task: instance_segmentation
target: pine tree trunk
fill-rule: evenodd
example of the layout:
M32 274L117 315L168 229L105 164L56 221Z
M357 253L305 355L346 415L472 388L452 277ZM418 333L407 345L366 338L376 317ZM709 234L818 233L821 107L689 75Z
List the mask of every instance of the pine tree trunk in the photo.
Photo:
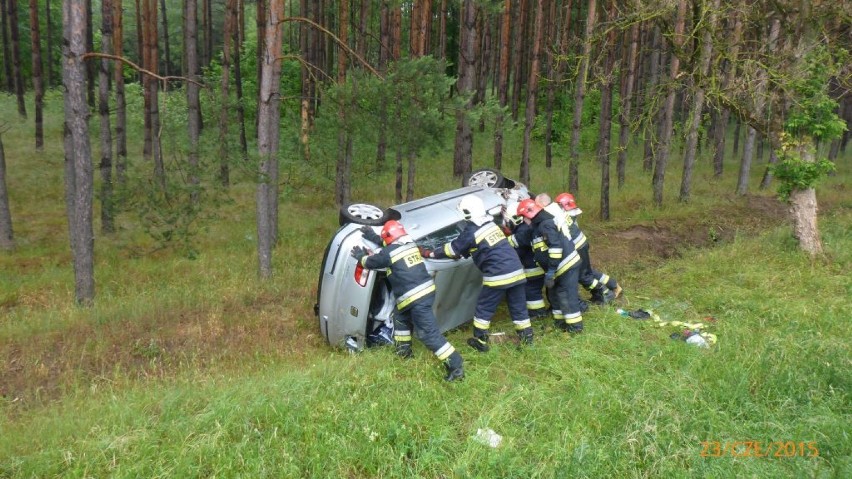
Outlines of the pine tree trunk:
M12 51L12 59L15 91L17 99L18 113L21 118L27 118L27 114L24 95L25 91L22 69L22 63L20 49L20 40L18 20L17 0L9 0L8 7L9 12L8 19L10 27Z
M806 251L812 258L824 252L818 227L818 204L814 187L806 189L794 189L790 195L790 212L793 222L793 236L798 240L800 249ZM811 162L815 161L813 148L807 145L802 145L800 151L801 157L804 161Z
M654 202L659 208L663 203L664 181L668 158L670 152L673 133L673 121L675 102L677 91L677 81L679 74L680 61L678 56L678 52L685 42L684 31L686 8L686 0L678 0L670 65L669 83L667 87L667 95L663 112L662 132L658 154L654 165L653 182L653 190Z
M166 186L165 169L160 145L159 91L157 79L145 74L146 82L147 102L145 107L150 120L150 155L153 160L155 182L160 188L162 192L166 193ZM147 62L147 67L153 74L158 74L158 26L157 19L158 9L156 0L143 0L143 23L145 27L145 35L144 39Z
M44 20L47 31L47 50L45 53L45 57L47 57L47 78L45 84L49 88L53 87L54 83L53 66L53 20L52 13L50 10L50 0L44 0Z
M639 24L634 24L629 31L629 38L626 31L625 42L628 43L627 64L626 68L622 69L623 80L621 87L621 106L619 118L620 129L619 130L619 140L617 164L617 181L619 190L624 185L626 172L626 161L628 144L630 132L630 126L631 108L633 100L633 88L635 80L636 65L639 31Z
M605 43L601 47L601 51L605 53L603 76L600 80L601 102L601 109L599 121L599 138L597 156L601 169L600 219L605 221L610 219L610 164L612 115L614 72L616 41L616 29L610 29ZM613 24L617 16L615 0L608 0L606 15L607 24Z
M336 205L340 207L349 202L351 195L351 147L352 143L347 118L347 109L348 105L344 102L339 105L338 116L339 120L338 133L338 155L336 165L335 195ZM343 45L348 44L349 8L348 1L340 1L339 6L339 19L338 38ZM346 52L340 49L338 54L337 79L339 85L345 84L348 64Z
M116 152L116 160L115 164L116 174L116 182L121 186L125 185L126 181L127 153L126 122L126 105L123 63L117 60L114 65L114 75L116 106L115 120ZM123 43L123 21L122 0L112 0L114 8L114 52L118 55L123 55L122 49Z
M407 154L408 160L407 182L406 189L406 201L413 201L414 199L415 180L416 172L416 156L413 151L409 151L408 156Z
M134 0L135 8L137 51L139 63L145 68L146 57L146 53L144 41L144 30L142 10L142 3L146 0ZM150 155L150 143L146 143L150 139L146 139L145 145L143 148L143 152L146 156ZM140 84L145 85L145 74L141 72L138 72ZM151 120L146 114L143 121L147 122ZM145 123L145 127L146 132L149 127L147 123Z
M213 57L213 25L212 0L202 0L202 16L203 14L202 26L204 34L204 46L201 60L204 67L209 66Z
M69 203L69 234L73 259L75 282L75 299L78 304L88 306L93 303L95 292L94 269L93 198L93 168L87 121L90 114L86 99L86 71L83 56L86 52L86 9L82 1L64 0L63 7L64 40L63 45L63 71L65 118L67 137L65 154L70 163L65 170L71 174L66 180L66 198Z
M162 13L163 42L164 46L164 55L163 72L165 76L171 76L171 56L170 41L168 25L168 18L166 6L166 0L160 0L160 6Z
M15 248L12 219L10 212L6 176L6 170L5 151L2 139L2 134L0 134L0 250L11 251Z
M504 9L501 15L500 50L500 59L497 83L498 97L499 106L502 108L497 114L495 120L494 143L494 168L499 171L502 167L503 145L503 134L504 110L507 105L508 97L508 88L510 56L511 4L512 0L504 0Z
M446 59L447 39L447 30L446 26L447 12L447 0L441 0L439 28L439 37L438 58L442 60Z
M13 94L15 90L14 77L12 69L12 59L10 47L11 45L9 38L8 27L9 23L8 16L8 6L6 0L0 0L0 12L2 15L2 21L0 27L0 34L2 34L3 60L4 66L6 91Z
M258 151L260 160L259 177L256 193L259 277L266 279L272 276L272 248L277 240L277 199L280 104L280 63L282 34L280 21L283 16L283 2L267 2L266 22L264 26L264 52L262 56L261 75L259 82L260 97L258 129Z
M219 130L218 142L219 150L219 180L224 187L228 187L230 183L229 152L228 130L230 73L231 61L231 47L234 25L236 21L236 0L227 0L225 7L222 56L222 72L219 95L220 99Z
M464 0L460 20L459 74L457 88L460 95L470 95L470 99L462 110L457 114L456 121L457 125L455 142L453 175L459 177L471 171L472 165L472 150L473 144L472 129L466 117L466 113L473 105L473 97L475 80L476 63L479 59L475 50L476 38L476 5L474 0Z
M300 140L302 147L303 160L309 163L311 156L309 142L309 136L311 120L311 104L314 93L315 84L313 78L313 72L309 70L308 65L301 64L301 78L302 92L300 118L301 118L300 129ZM314 64L316 55L314 52L315 44L313 40L315 36L313 29L309 25L302 23L300 29L300 48L302 55L310 64ZM302 17L311 18L313 12L310 8L313 3L308 0L301 0L301 7Z
M519 7L514 11L515 15L514 24L515 33L513 36L512 71L512 93L510 101L512 117L514 121L518 120L520 97L524 79L524 60L526 56L524 53L524 41L528 35L525 27L528 14L528 2L531 0L519 0Z
M98 103L100 122L100 158L99 169L101 177L101 189L100 193L101 205L101 231L106 234L112 233L115 229L114 222L115 211L114 204L112 171L113 165L112 148L113 144L110 120L109 92L110 82L110 68L112 60L104 58L99 61L98 95L99 99ZM102 0L101 7L101 40L102 52L106 55L112 54L113 19L112 14L113 8L110 0Z
M551 63L552 79L547 83L546 130L545 136L546 138L545 144L546 150L545 160L546 168L550 169L552 166L552 125L555 96L557 88L560 88L563 80L566 63L565 58L568 52L572 7L573 0L568 0L562 7L565 11L562 24L557 33L557 50L559 57L552 60Z
M96 62L88 60L85 64L87 75L87 97L90 108L94 111L96 107L96 96L97 70ZM92 0L86 0L86 20L87 24L86 31L86 52L94 52L94 38L93 15L93 9Z
M712 49L712 39L716 26L716 15L720 5L720 0L713 0L708 11L702 13L707 16L707 22L702 35L700 55L698 61L699 72L693 75L694 80L692 82L694 90L693 100L689 115L689 129L687 135L681 186L679 197L680 202L686 202L690 200L692 177L698 143L698 133L704 107L705 91L705 80L709 72Z
M575 85L574 108L572 126L571 150L569 162L569 191L576 195L579 191L579 159L580 137L582 122L582 113L592 45L592 37L597 19L596 0L589 0L587 17L583 43L583 52Z
M390 11L388 1L382 1L380 6L379 17L379 31L380 37L378 57L378 69L383 75L391 53L389 43L391 39L390 32ZM383 102L379 105L378 120L378 130L377 134L376 169L382 170L386 161L387 141L387 105Z
M40 37L38 11L38 4L37 0L30 0L30 8L29 12L32 53L32 77L34 93L35 119L35 147L37 151L42 151L44 142L43 123L43 103L44 87L42 73L41 41Z
M521 161L519 178L522 183L529 185L530 181L530 148L531 134L535 123L539 60L543 31L543 27L544 5L543 0L536 0L535 12L534 35L530 72L527 90L527 97L525 111L525 126L523 140L522 160Z
M660 71L661 43L662 34L659 26L654 25L651 43L651 53L649 57L649 67L648 82L644 96L648 116L644 126L644 142L643 171L647 172L652 170L654 158L659 140L657 133L657 126L660 110L657 104L658 87L661 75Z
M366 58L369 45L368 31L368 27L370 19L370 10L371 0L360 0L358 31L358 35L356 39L356 53L362 58Z
M186 71L185 75L192 81L186 83L187 107L187 130L189 142L188 161L188 172L189 182L192 188L190 195L190 201L192 205L197 205L199 198L198 188L200 183L199 168L200 112L200 88L195 82L199 81L198 35L197 0L185 0L185 11L184 42Z
M747 194L749 187L750 174L752 159L757 133L754 128L748 126L748 131L738 178L738 182L736 193L741 196ZM768 75L765 69L760 69L757 73L757 80L754 88L754 103L753 108L754 116L762 119L764 112ZM771 21L770 30L764 44L766 47L766 54L771 57L774 53L775 47L780 31L780 20L776 18Z

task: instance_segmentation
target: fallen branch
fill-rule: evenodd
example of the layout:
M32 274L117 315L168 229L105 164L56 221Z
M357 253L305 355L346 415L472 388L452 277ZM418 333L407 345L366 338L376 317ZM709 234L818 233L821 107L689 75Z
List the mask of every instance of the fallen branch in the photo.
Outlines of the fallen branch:
M120 61L128 65L132 68L140 72L153 77L161 81L166 82L170 80L176 80L188 82L195 84L204 89L205 85L197 81L185 77L177 76L160 76L150 71L123 57L115 55L93 52L89 52L82 55L83 60L90 58L103 58Z

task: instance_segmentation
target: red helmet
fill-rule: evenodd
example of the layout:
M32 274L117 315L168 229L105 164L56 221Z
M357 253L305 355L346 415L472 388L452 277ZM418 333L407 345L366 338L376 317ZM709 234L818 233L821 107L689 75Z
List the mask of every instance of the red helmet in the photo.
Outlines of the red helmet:
M523 199L518 206L517 210L517 214L526 218L531 219L535 217L542 208L541 206L536 203L533 199Z
M564 210L568 210L577 208L574 196L568 192L559 194L556 198L556 202L560 204Z
M399 238L407 234L402 224L395 220L390 220L385 223L380 235L385 245L389 245L395 241Z

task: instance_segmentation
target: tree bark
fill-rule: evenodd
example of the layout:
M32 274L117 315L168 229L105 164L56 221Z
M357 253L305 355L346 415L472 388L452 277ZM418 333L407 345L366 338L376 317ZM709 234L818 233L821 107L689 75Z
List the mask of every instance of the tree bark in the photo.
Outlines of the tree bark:
M738 9L733 9L729 22L732 22L731 32L729 36L731 42L727 50L726 70L722 78L720 87L722 91L726 91L734 78L743 29L743 22ZM726 140L730 116L730 110L724 107L720 110L715 131L715 147L713 163L714 167L714 178L720 178L724 171L724 161L726 144Z
M658 154L654 165L653 186L654 203L660 208L663 203L664 180L673 134L673 120L680 61L678 54L685 41L684 30L686 7L686 0L678 0L670 64L669 84L667 88L667 95L663 113L662 134Z
M38 4L37 0L30 0L30 9L29 14L32 51L32 77L34 93L35 119L35 147L37 151L42 151L44 142L43 123L43 105L44 85L42 71L41 41L40 37L38 11Z
M25 90L21 64L20 41L18 18L17 0L9 0L8 7L9 12L8 19L10 26L12 49L12 57L15 91L17 99L18 113L20 117L25 118L27 117L24 94Z
M510 101L511 105L511 113L514 121L518 120L520 98L520 94L524 79L524 59L526 56L524 53L524 41L528 34L525 27L528 14L528 0L519 0L519 4L518 8L514 10L515 16L513 41L512 65L511 69L512 73L512 93Z
M197 0L185 0L185 14L184 39L186 75L191 81L186 83L187 107L188 111L187 130L189 142L188 163L188 177L192 190L190 194L190 201L192 205L198 205L200 179L199 172L199 152L198 147L200 136L200 91L197 82L199 81L198 34Z
M96 96L97 70L96 62L88 60L85 64L87 75L87 97L90 108L94 111L96 107ZM94 52L93 8L92 0L86 0L86 52Z
M701 49L698 61L699 71L693 75L692 83L694 88L693 100L689 115L689 129L687 134L682 177L679 199L682 203L690 200L692 177L698 143L698 133L704 107L705 91L705 84L710 65L712 49L712 38L716 28L717 12L720 6L720 0L712 0L709 10L701 13L707 16L707 21L701 38Z
M351 195L351 164L352 144L347 117L348 100L344 100L338 107L338 117L339 121L338 132L338 144L335 181L335 200L338 207L348 203ZM349 8L348 1L340 1L339 6L339 20L338 37L342 45L348 44ZM337 79L338 85L344 85L346 81L347 65L347 54L342 48L338 48L338 72Z
M2 21L0 27L0 32L2 35L2 41L5 78L5 83L7 92L12 93L15 91L15 86L14 77L12 69L12 65L11 44L9 39L8 24L9 26L8 13L8 6L6 0L0 0L0 11L2 14Z
M163 71L165 76L171 76L171 56L170 41L168 25L168 18L166 6L166 0L160 0L160 6L162 13L163 42L164 46L164 56Z
M552 79L547 83L546 106L545 159L546 168L551 169L553 156L552 149L552 127L553 113L556 90L562 86L566 63L565 57L568 53L572 6L573 0L567 0L562 8L565 10L562 24L557 31L557 51L558 57L554 57L551 62Z
M11 251L15 249L15 245L12 220L9 204L6 176L5 150L2 140L2 134L0 134L0 250Z
M501 17L502 24L500 35L500 55L499 70L497 82L498 98L499 105L501 109L497 114L495 120L494 143L494 168L499 171L502 167L503 145L503 132L504 112L507 105L508 97L508 90L511 38L510 34L511 26L511 0L504 0L504 7Z
M660 62L662 46L661 41L662 35L660 27L655 25L653 29L651 44L651 53L649 57L648 77L648 82L644 96L644 102L647 113L647 120L644 126L644 142L643 171L648 172L652 169L655 154L659 143L657 123L655 120L659 119L660 108L657 105L658 85L660 84Z
M228 187L230 183L229 150L228 131L230 71L231 63L231 47L234 25L236 21L236 0L227 0L225 5L224 32L222 54L222 73L220 85L220 95L219 133L218 139L219 147L219 180L223 187Z
M90 112L86 99L86 70L83 56L86 52L86 13L85 2L81 0L64 0L63 7L64 40L63 45L63 70L65 117L67 136L65 156L71 161L68 169L71 174L71 178L66 178L67 197L70 201L68 214L69 220L69 233L74 267L75 285L75 299L78 304L88 306L93 303L95 292L94 269L93 198L93 169L87 122Z
M808 253L812 258L824 252L818 227L818 204L814 187L806 189L794 189L790 195L790 212L793 222L793 236L798 240L800 248ZM810 163L815 161L813 148L803 144L800 148L801 159Z
M478 59L475 49L476 39L476 4L474 0L464 0L460 20L459 74L457 85L458 94L470 97L464 108L459 111L456 116L457 125L455 142L453 175L458 177L470 172L472 167L472 150L473 144L472 129L466 116L468 111L472 108L475 80L476 63Z
M257 224L259 277L266 279L272 276L272 250L277 238L277 195L280 106L280 90L281 24L283 13L283 2L269 1L267 5L263 44L264 46L259 83L260 97L258 129L258 151L260 159L259 175L256 192L256 217Z
M576 195L579 191L579 159L580 137L582 122L582 112L590 60L593 34L597 17L596 6L596 0L589 0L583 44L582 56L577 77L575 81L574 109L573 113L571 147L569 163L569 191Z
M630 126L631 108L633 100L633 88L635 80L636 63L639 32L639 24L637 23L630 27L629 33L625 32L625 40L628 44L627 63L626 68L622 69L623 80L621 87L621 108L619 118L620 127L619 132L619 141L617 163L617 182L619 190L624 185L626 172L626 162L628 143L630 132Z
M610 219L610 165L611 143L613 90L616 41L616 30L611 28L601 49L605 53L604 70L600 81L601 101L601 109L599 121L599 138L597 155L601 170L600 218L605 221ZM615 0L609 0L606 12L606 23L612 25L616 19L616 9Z
M527 98L525 110L525 126L523 138L523 147L519 178L522 183L529 185L530 181L530 149L531 133L535 123L539 60L543 32L544 0L537 0L535 10L535 21L534 26L535 36L533 42L532 57L532 61L527 89Z
M126 105L123 63L116 60L114 67L114 75L116 106L115 120L116 152L116 160L115 164L116 174L116 180L119 185L124 185L126 181L127 153L126 122ZM114 8L114 52L118 55L123 55L123 21L122 0L112 0Z
M757 133L753 127L749 126L746 141L743 150L743 155L738 178L736 193L742 196L748 192L752 159ZM757 81L754 87L754 103L753 108L754 116L758 118L763 118L766 99L766 93L768 78L768 74L765 69L760 68L757 73ZM765 44L766 48L766 55L771 56L774 52L775 47L780 31L780 18L773 18Z
M101 189L100 193L101 207L101 232L108 234L114 232L115 228L114 223L115 210L114 205L112 170L113 166L112 155L112 135L110 123L109 91L110 83L110 66L112 60L103 57L99 63L98 103L100 122L100 158L99 169L101 177ZM111 55L112 51L113 20L112 15L113 8L110 0L102 0L101 7L101 38L102 54Z

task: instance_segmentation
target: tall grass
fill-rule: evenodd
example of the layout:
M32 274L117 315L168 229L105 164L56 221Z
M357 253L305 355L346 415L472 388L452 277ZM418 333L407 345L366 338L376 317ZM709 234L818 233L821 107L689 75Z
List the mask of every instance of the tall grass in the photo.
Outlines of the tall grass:
M698 166L692 203L675 202L679 176L675 160L669 176L666 208L652 208L649 181L632 155L625 188L612 190L613 220L606 225L596 220L599 175L595 161L584 158L579 196L595 263L615 276L628 288L622 307L652 309L666 320L696 321L712 315L719 344L705 351L668 338L673 329L619 317L613 307L594 308L586 314L586 333L573 339L537 325L537 345L521 352L507 341L483 356L464 347L465 329L449 334L466 358L467 379L458 384L444 384L439 366L419 343L412 361L401 362L384 348L353 356L327 347L317 335L312 309L321 254L338 221L322 164L296 168L282 199L280 244L275 251L275 278L265 283L256 279L253 185L241 182L230 189L231 198L196 236L198 255L191 260L176 250L153 250L132 217L122 216L122 227L114 236L97 235L97 298L93 309L72 307L72 274L64 224L60 112L48 111L47 150L33 154L30 125L17 124L5 137L17 251L0 257L0 355L5 362L0 391L0 477L840 477L852 475L849 325L852 291L848 159L840 161L838 174L819 189L826 257L812 262L798 252L783 217L755 209L755 197L734 197L734 159L725 178L714 181L706 156ZM820 456L807 449L784 457L706 457L703 443L761 442L764 453L777 442L813 443ZM388 206L393 201L393 171L363 171L353 174L353 198ZM451 153L418 164L417 197L458 186L450 174ZM532 189L557 193L567 184L561 164L547 172L538 144L533 154ZM638 224L657 234L671 255L631 250L622 232ZM505 174L515 177L520 153L519 134L508 136ZM471 439L479 428L491 428L504 438L496 450ZM475 167L489 166L490 142L476 139ZM511 329L503 310L494 327Z

